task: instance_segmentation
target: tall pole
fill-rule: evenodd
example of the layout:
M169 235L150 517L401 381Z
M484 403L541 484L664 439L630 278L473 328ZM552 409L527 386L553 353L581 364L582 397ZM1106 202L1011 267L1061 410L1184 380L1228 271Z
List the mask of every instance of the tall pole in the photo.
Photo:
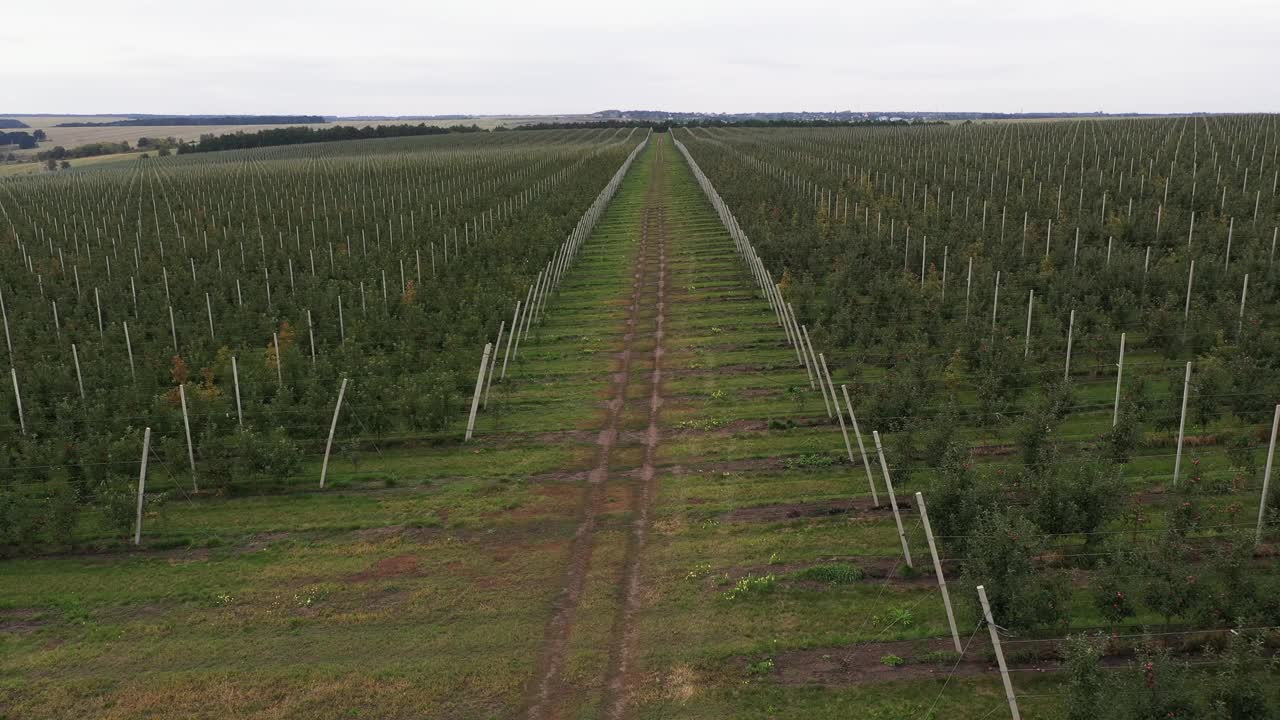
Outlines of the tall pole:
M238 364L234 355L231 359L232 362L233 378L238 423L240 427L243 427L243 419L240 390L238 375Z
M473 434L476 417L479 408L489 356L493 346L492 343L486 343L483 353L472 401L464 441L469 441Z
M518 300L513 314L512 327L513 332L508 334L508 339L504 354L500 379L505 379L508 362L511 353L513 341L518 340L518 334L514 332L518 325L518 321L522 304L522 301Z
M1173 476L1173 483L1176 487L1179 481L1181 460L1185 430L1186 413L1189 391L1189 385L1191 374L1192 364L1189 360L1186 364L1184 380L1184 390L1181 405L1181 411L1175 460L1175 466Z
M131 379L136 379L136 375L133 355L130 336L129 334L127 321L123 321L122 324L131 375Z
M1237 336L1241 335L1242 333L1243 324L1248 287L1249 278L1249 274L1246 273L1244 276L1241 296L1240 307L1238 317L1238 323Z
M1113 419L1112 426L1115 427L1118 422L1118 411L1121 394L1121 388L1124 360L1126 334L1122 333L1120 341L1120 346L1119 359L1117 365L1118 370L1117 374L1113 412Z
M1191 260L1189 265L1189 269L1186 293L1184 308L1184 324L1189 318L1189 308L1191 300L1191 296L1194 273L1195 261Z
M146 427L144 433L144 438L138 485L135 522L134 545L140 545L144 510L145 487L148 463L151 432L151 427Z
M273 341L275 352L275 356L276 366L278 385L282 387L283 383L282 374L282 363L283 361L277 332L273 332Z
M978 585L977 589L985 620L988 627L993 648L996 656L1008 702L1013 720L1020 720L1020 715L1005 659L1002 650L996 624L993 619L990 607L984 586Z
M817 387L821 393L824 400L824 403L829 419L832 415L832 408L828 398L824 384L822 382L821 370L818 363L818 360L807 331L807 326L802 326L804 344L807 345L808 353L814 368L818 381Z
M865 471L872 497L874 506L878 508L880 505L874 480L867 453L857 420L852 407L846 385L842 385L842 391L848 413L849 413Z
M325 484L330 455L340 411L345 393L348 383L348 379L344 377L342 380L326 444L325 452L323 460L319 486L323 489Z
M972 279L972 272L973 258L971 255L968 260L968 266L966 284L965 317L966 323L969 317Z
M842 412L836 401L835 413L838 419L844 443L848 457L851 463L854 461L852 450ZM834 386L824 356L820 354L820 360L823 372L825 376L825 382L833 401L836 397Z
M71 347L73 358L74 367L76 374L80 398L84 400L86 397L82 376L77 347L75 343L71 343Z
M908 567L913 567L907 540L899 509L884 454L880 437L877 431L873 431L873 435L879 460L884 478L902 547L905 561Z
M924 499L921 492L915 492L915 499L925 532L945 610L955 647L957 653L963 653L964 649L961 642L956 624L943 569L929 521Z
M1269 488L1277 440L1277 432L1280 428L1280 403L1275 408L1271 433L1271 437L1265 466L1258 517L1255 544L1261 544L1268 500Z
M1031 328L1034 299L1034 289L1029 290L1029 296L1027 310L1026 329L1024 343L1024 359L1029 356L1029 341Z
M1064 373L1064 382L1069 380L1072 347L1073 343L1073 336L1075 311L1073 308L1070 313L1069 328L1067 342L1065 362Z
M21 434L25 436L25 421L22 406L19 386L16 368L11 368L11 374L15 395L15 400L20 427Z
M504 319L500 324L500 326L488 370L485 386L483 406L486 410L489 397L494 371L497 365L497 348L501 345L505 328L506 321Z
M1000 285L1001 272L997 270L995 281L993 299L992 322L992 340L993 344L996 331L996 327L998 307L998 300Z
M196 470L194 458L194 452L189 420L184 383L179 385L180 403L183 416L184 428L190 466L192 475L193 491L198 492L198 486L196 478Z

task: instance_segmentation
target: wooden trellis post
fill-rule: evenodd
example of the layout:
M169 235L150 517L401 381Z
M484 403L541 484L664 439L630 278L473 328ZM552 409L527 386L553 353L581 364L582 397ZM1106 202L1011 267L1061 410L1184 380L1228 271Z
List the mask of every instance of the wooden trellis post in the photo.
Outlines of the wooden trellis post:
M14 388L17 413L20 425L20 431L22 435L26 435L25 426L25 422L22 405L18 379L16 368L11 368L12 383Z
M1187 362L1185 371L1184 382L1184 389L1181 404L1181 409L1176 453L1175 458L1175 466L1173 474L1173 484L1176 488L1179 482L1181 461L1185 430L1186 415L1192 366L1192 362Z
M924 499L921 492L916 492L915 496L917 507L925 532L946 614L955 647L957 653L963 653L964 649L961 642L956 624L943 569L929 521Z
M913 567L908 543L890 476L881 441L878 431L873 431L873 435L879 460L884 478L902 547L905 562L908 567Z
M1269 486L1273 465L1277 440L1277 432L1280 428L1280 403L1275 409L1271 431L1271 435L1269 444L1262 485L1255 540L1255 545L1260 544L1262 540L1269 493Z
M1027 310L1026 328L1024 342L1024 359L1029 356L1029 341L1031 329L1034 298L1034 289L1030 289Z
M326 444L319 485L322 490L325 486L328 465L337 424L343 400L348 383L348 379L344 377L341 382L338 397L336 403Z
M868 457L858 423L852 407L847 388L847 385L842 385L842 391L848 413L849 413L865 471L872 497L874 506L878 508L880 505L874 480Z
M235 355L231 358L233 374L233 380L236 404L238 425L243 428L243 415L242 410L240 388L238 376L238 365Z
M82 400L86 400L86 395L82 376L77 347L75 343L71 343L71 347L73 358L73 362L76 375L79 393Z
M1113 417L1112 426L1115 427L1118 422L1118 412L1121 393L1121 387L1124 363L1125 344L1126 340L1126 334L1122 333L1120 341L1120 346L1119 357L1117 365L1117 373L1114 404L1113 407Z
M178 385L180 399L180 403L183 416L184 429L190 466L192 475L193 491L198 492L198 485L196 477L196 468L194 458L194 451L188 413L185 390L185 383Z
M994 652L996 656L1008 702L1013 720L1021 720L1015 694L1013 690L1006 662L1002 650L996 624L993 619L990 607L984 586L978 585L977 589L985 621L988 627Z
M474 427L483 388L489 356L493 346L492 343L486 343L483 353L472 401L464 441L470 441L474 431Z
M1069 326L1067 341L1063 380L1065 382L1069 381L1074 328L1075 309L1072 309L1070 313Z
M145 494L145 488L148 464L151 433L151 428L147 427L144 432L143 447L140 468L137 494L134 545L140 545L144 512Z
M505 319L501 323L495 343L491 361L490 361L486 380L483 403L483 408L487 410L487 405L489 397L494 371L497 365L497 349L501 344L505 328Z

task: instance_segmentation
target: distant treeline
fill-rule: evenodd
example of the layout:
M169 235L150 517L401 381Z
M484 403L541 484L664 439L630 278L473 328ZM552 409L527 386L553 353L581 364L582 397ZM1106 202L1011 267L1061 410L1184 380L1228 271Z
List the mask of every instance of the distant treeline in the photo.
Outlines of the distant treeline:
M195 143L183 143L178 145L179 154L265 147L348 140L435 135L454 133L485 132L481 127L456 125L447 127L423 124L382 125L364 127L336 126L318 129L305 127L271 128L249 133L243 131L221 135L205 134Z
M516 126L514 130L606 129L621 128L653 128L660 131L672 127L748 127L771 128L806 127L851 127L944 124L940 122L910 122L903 120L868 120L846 121L774 119L770 120L758 119L730 120L708 119L694 119L690 120L617 120L582 122L535 123ZM498 130L508 130L499 126Z
M18 119L4 118L0 118L0 129L16 129L27 128L30 126Z
M128 142L96 142L75 147L69 150L61 146L55 146L50 150L37 153L35 158L40 161L59 160L92 157L111 154L126 153L133 149Z
M23 131L9 132L0 132L0 146L15 145L20 149L31 149L37 147L38 142L45 139L45 133L41 130L36 130L34 134Z
M289 116L205 116L146 117L104 122L73 122L59 123L55 127L105 127L128 126L195 126L218 125L254 125L277 124L322 124L327 121L321 116L305 116L291 115Z

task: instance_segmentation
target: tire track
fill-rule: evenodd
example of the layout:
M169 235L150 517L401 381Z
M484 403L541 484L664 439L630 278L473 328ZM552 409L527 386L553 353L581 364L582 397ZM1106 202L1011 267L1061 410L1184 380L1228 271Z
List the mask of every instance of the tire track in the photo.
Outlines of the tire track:
M637 648L637 618L643 603L643 559L651 523L651 510L659 485L655 468L657 451L661 438L659 425L662 402L662 359L665 352L664 337L666 287L669 277L666 259L667 240L663 144L657 144L654 179L646 204L646 233L656 245L657 257L654 342L650 383L648 426L645 437L643 463L632 494L631 523L624 565L622 588L623 596L612 634L603 705L604 717L615 720L628 717L631 709L631 697L635 682L635 656Z
M619 370L613 374L611 382L612 391L606 422L597 439L597 462L588 477L588 487L579 510L579 520L571 544L569 561L561 593L544 635L543 651L529 694L527 718L531 720L546 720L560 716L565 694L563 679L568 644L573 631L575 616L583 594L590 567L597 521L603 507L612 454L617 444L629 386L637 325L641 314L641 299L647 281L649 240L648 233L650 209L646 200L639 245L633 265L633 279L628 318L626 322Z

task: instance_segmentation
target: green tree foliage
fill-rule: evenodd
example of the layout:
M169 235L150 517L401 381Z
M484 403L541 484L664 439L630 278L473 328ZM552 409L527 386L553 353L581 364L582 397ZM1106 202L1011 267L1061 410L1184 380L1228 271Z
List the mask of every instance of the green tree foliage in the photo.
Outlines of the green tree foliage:
M1020 630L1060 625L1068 616L1067 588L1060 578L1043 571L1038 564L1037 557L1044 548L1044 541L1038 528L1017 510L988 510L978 517L975 531L966 548L967 555L963 567L963 585L970 586L985 585L994 620L1003 627ZM970 600L978 613L976 597Z

